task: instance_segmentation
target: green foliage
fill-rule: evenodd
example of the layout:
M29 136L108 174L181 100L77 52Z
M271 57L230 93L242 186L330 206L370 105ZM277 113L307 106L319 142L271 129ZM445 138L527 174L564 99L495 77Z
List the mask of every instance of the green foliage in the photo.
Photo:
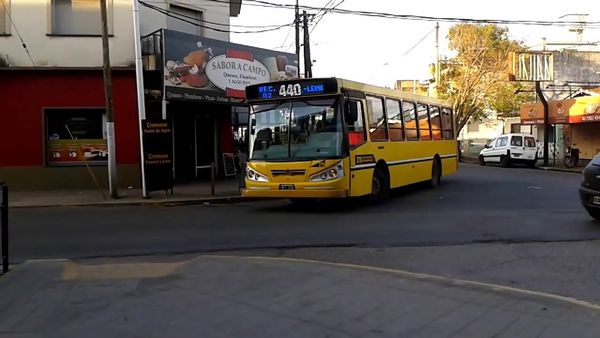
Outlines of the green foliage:
M520 84L508 81L508 58L509 52L523 49L520 43L509 39L507 29L493 24L480 25L472 24L457 24L449 30L449 49L457 54L440 62L441 77L437 95L452 102L459 131L465 126L470 119L481 119L490 111L496 111L499 116L510 116L518 110L520 103L527 99L527 95L516 93L523 88Z

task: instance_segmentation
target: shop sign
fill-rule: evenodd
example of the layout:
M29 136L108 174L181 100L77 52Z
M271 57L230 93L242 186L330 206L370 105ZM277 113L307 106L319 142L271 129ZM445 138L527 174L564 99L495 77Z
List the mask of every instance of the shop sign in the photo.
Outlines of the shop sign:
M585 96L572 99L548 102L549 114L549 123L554 124L568 124L590 122L600 122L600 96ZM542 103L527 103L521 105L520 110L521 123L527 125L544 124L543 107Z
M172 128L170 120L142 120L143 143L144 155L144 178L147 191L168 190L173 188L173 158L172 135Z
M175 99L215 102L235 102L244 100L244 91L246 86L270 81L292 79L298 78L298 61L295 54L286 53L227 42L169 30L163 30L164 52L164 91L166 100Z

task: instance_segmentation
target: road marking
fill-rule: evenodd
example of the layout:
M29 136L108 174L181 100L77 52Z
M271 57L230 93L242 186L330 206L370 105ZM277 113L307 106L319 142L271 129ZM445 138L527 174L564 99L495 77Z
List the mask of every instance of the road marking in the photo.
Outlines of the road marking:
M65 261L63 266L62 281L90 281L107 280L130 279L158 278L167 276L176 272L184 266L190 261L162 263L127 263L88 265L80 264L69 261Z
M543 189L539 186L528 186L525 188L530 189L538 190Z
M206 255L200 257L235 259L242 259L289 262L324 265L345 268L392 274L407 278L449 284L464 287L474 287L493 290L493 291L523 295L549 299L583 307L600 312L600 305L575 298L555 294L512 287L497 284L460 279L422 273L419 273L396 269L346 263L340 263L308 259L281 257L247 256Z

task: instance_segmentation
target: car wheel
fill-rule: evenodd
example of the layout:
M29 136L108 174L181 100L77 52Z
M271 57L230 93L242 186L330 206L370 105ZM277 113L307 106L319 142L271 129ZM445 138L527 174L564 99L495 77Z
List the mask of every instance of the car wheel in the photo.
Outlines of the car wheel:
M531 168L536 168L537 158L535 158L535 159L529 162L528 165Z
M501 155L500 158L500 163L502 167L510 167L510 155Z
M442 171L440 163L438 159L437 158L433 160L432 173L432 177L430 181L430 186L434 188L439 186L441 181Z
M599 221L600 221L600 209L595 208L585 207L589 215L593 218Z
M485 160L483 155L480 155L479 158L479 163L481 166L485 166L486 164Z
M388 176L384 169L380 167L376 167L373 174L372 183L372 190L370 199L374 202L380 202L385 201L389 197L390 189L390 185Z

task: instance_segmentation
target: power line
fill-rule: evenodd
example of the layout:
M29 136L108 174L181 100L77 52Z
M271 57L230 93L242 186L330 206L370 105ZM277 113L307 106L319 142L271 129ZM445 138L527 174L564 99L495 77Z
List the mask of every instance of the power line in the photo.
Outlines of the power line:
M310 31L311 34L317 26L321 21L325 15L326 14L330 12L331 10L335 9L345 1L346 0L342 0L336 5L332 6L332 8L324 11L323 14L317 21L313 27ZM325 5L325 7L330 3L328 2L329 3Z
M143 6L158 12L169 17L182 21L195 26L200 27L219 32L244 34L245 33L260 33L278 30L282 28L287 27L293 25L293 23L276 26L270 28L266 28L258 30L250 31L236 31L218 28L207 26L199 23L198 21L203 21L180 13L175 13L171 11L152 5L143 1L138 2Z
M424 36L414 45L403 54L402 56L406 56L407 55L415 48L423 42L435 29L433 29L430 31Z
M6 4L5 0L0 0L4 8L6 14L7 14L12 26L17 34L23 47L27 54L33 66L37 66L29 50L20 33L13 19L12 18L10 11Z
M339 9L337 8L328 10L334 13L372 17L396 19L420 21L434 21L449 22L468 23L491 24L518 25L558 26L569 26L581 24L581 21L558 21L536 20L521 20L499 19L482 19L451 17L437 17L420 15L402 14L398 14L382 12L357 10ZM294 9L294 5L274 3L262 0L246 0L243 5L284 9ZM299 8L306 10L320 11L324 8L304 5ZM600 26L600 21L584 22L588 28L592 27L596 28ZM208 1L223 3L231 3L227 0L205 0ZM255 4L248 3L249 1Z

